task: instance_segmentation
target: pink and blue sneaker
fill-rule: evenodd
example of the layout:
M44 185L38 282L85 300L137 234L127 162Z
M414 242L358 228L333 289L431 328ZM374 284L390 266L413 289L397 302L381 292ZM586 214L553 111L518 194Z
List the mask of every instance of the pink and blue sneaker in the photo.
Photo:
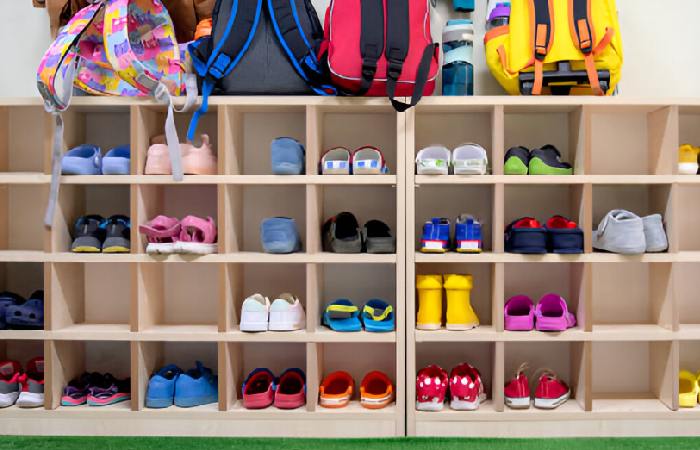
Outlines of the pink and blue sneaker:
M424 224L420 251L423 253L446 253L450 247L450 223L448 218L433 218Z

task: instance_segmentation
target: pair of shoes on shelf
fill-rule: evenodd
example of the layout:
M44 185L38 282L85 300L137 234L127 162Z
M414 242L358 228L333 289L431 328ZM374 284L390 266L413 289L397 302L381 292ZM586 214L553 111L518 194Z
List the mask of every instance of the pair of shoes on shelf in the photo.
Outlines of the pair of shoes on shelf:
M190 215L181 220L163 215L159 215L147 223L139 226L139 231L145 235L147 241L146 252L150 254L172 254L177 253L203 255L217 253L217 227L212 217L203 218Z
M431 365L419 370L416 379L416 411L441 411L447 398L451 399L449 405L452 410L469 411L478 410L481 403L487 399L479 370L467 363L460 363L451 370L449 376L443 368L437 365Z
M27 363L25 371L22 371L20 363L16 361L9 360L0 362L0 408L16 405L21 408L32 408L44 406L44 357L37 357L32 359Z
M260 229L261 244L264 252L274 254L287 254L300 251L302 247L301 240L295 220L288 217L274 217L265 219L261 222Z
M389 332L394 330L395 326L395 320L393 307L384 301L379 299L371 299L365 304L361 310L348 299L338 299L329 303L326 307L323 314L322 324L328 327L334 331L343 332L352 332L361 331L363 327L367 332Z
M195 367L185 372L177 366L172 364L164 366L153 374L150 378L146 395L146 408L166 408L173 405L180 407L192 407L214 403L218 402L218 378L213 373L211 369L205 367L200 361L196 361Z
M319 406L326 408L342 408L347 406L354 395L355 383L353 378L348 372L342 371L335 371L324 377L319 388ZM370 409L381 409L391 404L394 399L394 385L390 378L384 373L380 371L371 371L364 376L361 382L360 389L360 405L365 408Z
M272 405L280 409L296 409L306 404L306 383L305 374L300 368L290 368L283 371L279 378L275 377L271 370L264 368L257 368L248 375L242 386L243 406L247 409L263 409Z
M685 408L694 408L700 401L700 372L695 374L687 370L681 370L679 374L679 406Z
M418 175L448 175L452 173L455 175L485 175L488 170L488 159L486 150L480 145L472 143L468 143L459 146L451 152L448 148L438 145L434 145L421 149L418 153L416 159L416 171Z
M78 406L86 404L90 406L108 406L130 400L131 396L131 378L117 379L111 373L101 374L96 372L90 373L86 372L78 377L71 380L64 388L61 403L62 406Z
M524 147L514 147L508 150L505 156L504 173L506 175L573 175L573 167L568 163L561 161L561 154L557 148L548 144L539 149L529 150Z
M505 251L510 253L529 254L544 254L548 252L559 254L583 254L583 244L584 239L583 232L574 221L562 216L556 215L547 220L543 227L538 220L531 217L517 219L507 226L505 232Z
M64 175L126 175L130 174L130 145L116 147L110 150L103 156L100 147L88 144L84 144L76 147L68 151L61 159L61 173Z
M191 143L181 143L180 148L182 169L184 174L197 175L213 175L217 174L218 166L217 158L212 149L210 143L209 135L201 134L202 146L196 147ZM172 169L169 150L164 136L158 136L152 140L152 144L147 151L146 161L144 169L144 174L149 175L172 175Z
M75 253L130 253L130 218L124 215L115 215L105 218L99 215L87 215L79 217L74 226L73 239L71 246L71 251Z
M622 254L641 254L647 252L665 252L668 248L668 239L664 228L663 219L660 214L653 214L642 218L627 210L618 209L610 211L602 220L593 235L593 249Z
M342 212L330 218L324 223L322 230L324 251L338 253L359 253L364 252L376 254L388 254L396 252L396 240L387 224L379 220L369 220L361 230L355 215L349 212Z
M442 326L443 287L446 292L447 300L446 329L451 330L469 330L479 326L479 319L471 305L470 294L473 284L473 279L471 275L453 274L443 275L416 275L416 287L418 291L418 308L416 328L423 330L439 330Z
M351 151L343 147L338 147L328 150L322 155L321 162L321 174L326 175L371 175L388 174L388 169L382 153L378 148L371 146L365 146Z
M571 391L568 385L564 381L559 379L555 373L549 369L540 369L535 374L534 378L538 378L534 393L534 404L535 408L544 409L554 409L568 401L571 395ZM504 385L504 397L505 405L512 409L529 409L531 402L531 397L529 381L525 373L528 364L524 363L517 369L515 376Z
M459 253L481 253L483 245L482 236L482 223L472 215L464 214L458 216L455 222L454 235L454 239L450 240L451 225L449 219L445 218L434 218L424 223L421 241L420 251L424 253L445 253L452 249Z
M684 175L693 175L700 174L700 167L699 163L700 159L700 148L689 144L684 144L679 147L678 169L678 173Z
M240 330L249 332L272 331L291 331L304 329L306 325L304 308L297 297L290 293L286 293L280 294L271 304L268 298L259 293L255 293L244 300L241 310Z
M535 307L531 298L525 295L517 295L510 298L505 304L504 311L505 329L511 331L529 331L535 329L539 331L564 331L576 325L576 319L573 313L569 312L567 304L565 299L557 294L550 293L544 295Z
M5 291L0 293L0 330L7 329L33 329L40 330L44 328L44 290L36 290L26 299L15 293Z
M271 165L272 173L276 175L300 175L305 173L305 146L296 140L290 137L278 137L273 140L271 144Z

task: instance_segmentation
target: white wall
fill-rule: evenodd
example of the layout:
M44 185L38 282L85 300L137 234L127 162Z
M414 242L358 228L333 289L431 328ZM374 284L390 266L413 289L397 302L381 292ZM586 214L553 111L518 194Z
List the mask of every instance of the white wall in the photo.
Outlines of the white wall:
M679 97L700 96L700 52L698 45L697 19L700 15L700 0L618 0L625 55L625 63L620 95L629 96ZM48 20L45 10L32 8L30 0L0 0L0 40L3 44L3 66L0 70L0 97L36 95L35 71L41 57L49 44ZM477 67L476 88L478 94L498 94L502 91L488 73L483 58L483 46L477 41L475 59ZM441 0L434 23L443 23L451 7L451 0ZM483 34L483 17L486 0L478 0L476 20L478 36ZM322 17L329 0L314 0L319 16Z

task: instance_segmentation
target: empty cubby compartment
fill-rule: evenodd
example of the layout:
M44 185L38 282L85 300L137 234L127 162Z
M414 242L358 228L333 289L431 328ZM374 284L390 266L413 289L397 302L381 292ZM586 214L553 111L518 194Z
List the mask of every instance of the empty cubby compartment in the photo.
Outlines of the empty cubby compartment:
M33 106L31 107L0 107L0 173L7 172L21 173L32 172L46 173L49 167L45 144L47 135L49 119L43 107Z
M48 197L48 187L37 185L6 185L0 184L0 229L5 231L0 233L0 250L21 250L44 251L44 215ZM34 205L29 207L26 205Z
M696 329L700 330L700 312L697 285L697 280L700 273L700 262L688 263L677 263L673 264L673 273L674 291L676 298L680 326L681 330L686 329Z

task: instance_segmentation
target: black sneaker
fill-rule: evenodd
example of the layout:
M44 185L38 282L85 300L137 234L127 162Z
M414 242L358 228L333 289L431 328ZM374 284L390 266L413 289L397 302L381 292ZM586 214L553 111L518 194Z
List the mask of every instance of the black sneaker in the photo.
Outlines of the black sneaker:
M106 237L102 249L103 253L130 253L130 218L123 215L113 215L106 220Z
M102 216L96 215L87 215L79 218L74 225L73 242L71 246L71 251L77 253L98 253L102 251L102 244L105 240L106 232L105 234L106 221Z

